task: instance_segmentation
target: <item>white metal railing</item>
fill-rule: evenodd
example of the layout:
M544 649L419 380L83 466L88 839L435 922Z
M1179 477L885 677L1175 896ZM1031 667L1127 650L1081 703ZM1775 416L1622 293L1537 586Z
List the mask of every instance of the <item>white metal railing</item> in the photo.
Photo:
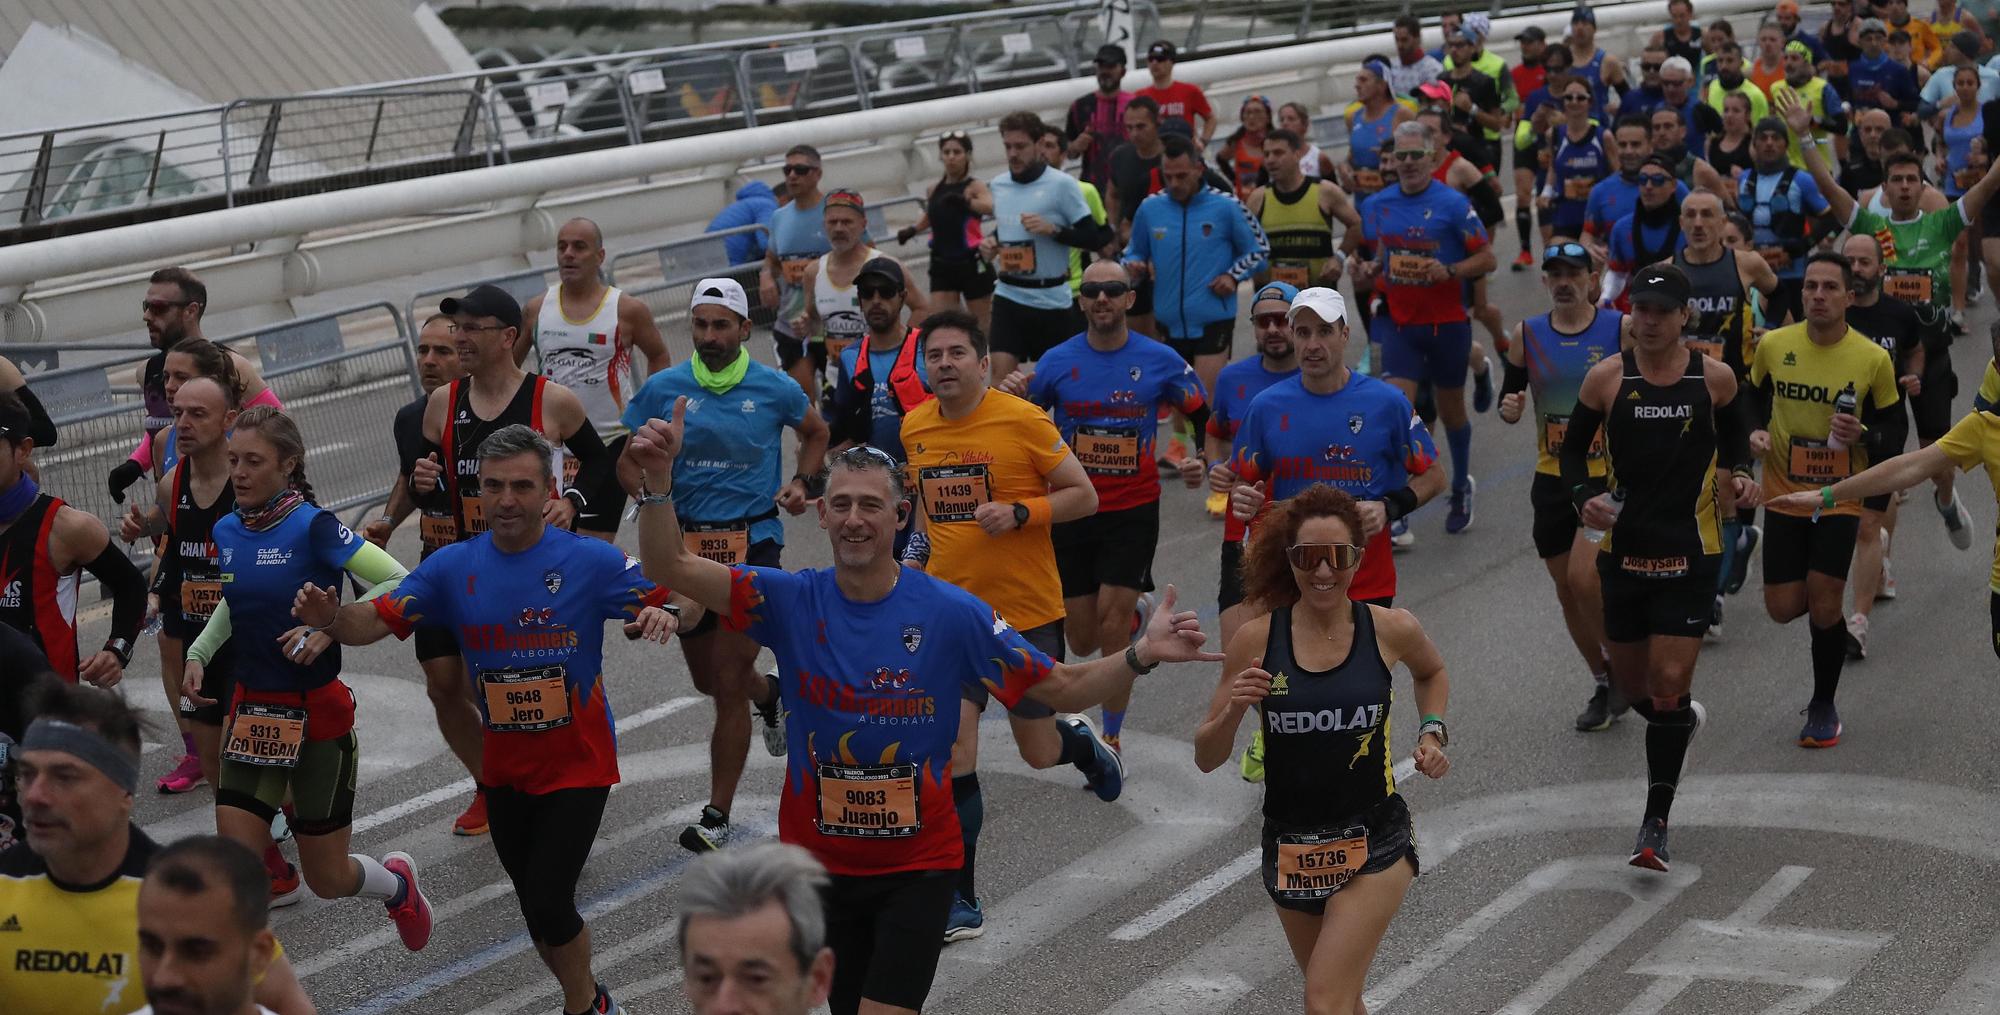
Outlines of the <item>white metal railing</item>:
M129 303L107 296L128 293L144 266L191 261L206 277L216 311L251 307L268 320L294 316L291 299L360 287L396 287L399 279L450 264L510 259L525 270L527 255L549 250L557 223L576 214L611 224L620 235L667 230L699 231L748 174L776 182L772 159L794 143L813 143L826 151L824 185L857 185L873 199L917 193L936 176L935 145L917 138L987 123L1019 108L1056 116L1092 82L1071 79L461 172L259 204L0 248L0 307L7 342L75 341L130 329ZM1176 76L1205 86L1220 109L1252 92L1325 110L1346 99L1352 65L1365 55L1391 48L1387 31L1340 39L1184 62ZM1647 35L1665 19L1665 0L1596 6L1604 45L1636 54L1632 38ZM1558 34L1567 27L1568 7L1498 20L1492 47L1506 55L1520 29L1532 23ZM1764 9L1763 0L1706 0L1705 18ZM997 167L999 150L988 127L974 129L982 172ZM1142 70L1128 78L1127 88L1146 83Z

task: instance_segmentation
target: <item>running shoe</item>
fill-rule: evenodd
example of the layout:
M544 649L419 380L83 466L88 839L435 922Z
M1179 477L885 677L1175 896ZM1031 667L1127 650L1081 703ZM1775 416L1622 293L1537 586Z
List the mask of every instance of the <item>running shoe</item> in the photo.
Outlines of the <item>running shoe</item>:
M1100 735L1088 716L1077 714L1063 717L1061 721L1082 732L1092 741L1094 757L1088 768L1080 764L1076 767L1085 775L1089 787L1102 801L1109 802L1117 800L1121 794L1125 770L1115 739Z
M1659 818L1645 820L1640 829L1629 865L1664 873L1669 872L1668 835L1666 820Z
M482 791L475 791L475 797L466 810L453 822L452 831L455 836L477 836L486 834L489 830L486 801Z
M627 1015L627 1010L617 1003L602 984L596 984L596 996L590 1009L591 1015Z
M1416 541L1413 532L1411 532L1407 518L1399 518L1390 525L1391 544L1393 549L1406 549L1414 546Z
M205 784L206 780L202 773L198 757L192 754L186 754L172 771L158 780L156 785L159 793L164 794L175 795L189 792Z
M983 910L978 899L969 901L955 894L943 938L946 943L972 939L983 935Z
M1178 472L1180 464L1189 454L1187 445L1177 431L1170 437L1158 462L1159 467L1162 472Z
M705 805L698 822L685 827L679 838L680 845L689 852L700 853L717 851L723 848L730 836L730 827L727 815L711 805Z
M1246 748L1240 760L1241 775L1245 782L1255 784L1262 783L1265 779L1264 748L1262 730L1254 730L1251 742Z
M1711 612L1710 623L1704 633L1705 640L1711 642L1719 642L1723 636L1723 610L1724 598L1719 592L1714 598Z
M1897 598L1897 587L1893 576L1891 559L1885 556L1882 561L1882 578L1875 596L1876 600L1893 600Z
M1451 492L1445 526L1447 534L1460 534L1469 528L1474 519L1473 505L1476 488L1476 479L1468 475L1463 486L1454 488Z
M774 697L770 703L753 703L760 722L760 731L767 754L773 757L784 757L787 752L786 722L789 712L783 709L781 697ZM776 673L767 673L764 678L773 685L777 684Z
M1526 270L1534 266L1534 259L1531 251L1524 249L1518 253L1511 266L1510 271L1518 272Z
M1207 497L1205 503L1205 510L1210 518L1219 519L1224 518L1228 511L1229 495L1221 492L1211 492Z
M306 890L296 866L286 862L282 875L273 874L270 878L270 896L267 907L273 909L289 906L297 903L305 896Z
M1146 628L1156 604L1154 597L1149 591L1140 595L1135 603L1134 616L1128 643L1135 643L1139 640Z
M1838 745L1843 729L1837 710L1832 702L1812 702L1800 713L1808 717L1798 737L1798 745L1805 748L1829 748Z
M1629 707L1607 682L1596 686L1585 708L1574 720L1575 728L1581 732L1599 732L1609 729L1615 719Z
M1473 373L1474 388L1472 407L1475 412L1484 413L1491 409L1494 401L1493 369L1490 362L1486 370Z
M1939 503L1934 499L1934 505L1946 525L1948 537L1953 546L1961 550L1969 549L1971 545L1970 516L1955 492L1948 503Z
M1731 563L1731 569L1723 590L1728 594L1733 595L1739 592L1747 580L1747 574L1751 559L1761 539L1761 526L1747 525L1741 527L1738 538L1736 551Z
M382 866L398 876L405 885L404 898L400 904L384 904L406 949L414 952L423 950L431 935L433 927L432 907L420 889L414 858L406 852L393 851L383 857Z
M1847 619L1845 626L1847 655L1850 660L1862 660L1866 658L1866 648L1869 625L1869 617L1860 613L1855 613Z
M292 821L295 815L294 806L288 803L282 806L278 814L274 815L271 823L270 836L274 844L290 840L293 836Z

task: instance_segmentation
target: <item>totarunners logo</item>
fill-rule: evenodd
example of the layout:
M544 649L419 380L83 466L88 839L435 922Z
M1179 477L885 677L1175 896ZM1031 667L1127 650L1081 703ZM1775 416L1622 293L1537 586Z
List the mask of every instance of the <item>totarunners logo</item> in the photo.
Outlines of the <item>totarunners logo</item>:
M910 670L879 667L859 686L812 673L802 673L800 692L805 701L829 710L857 716L860 722L881 725L903 725L928 724L935 721L937 706L935 698L921 689L910 686L915 682Z

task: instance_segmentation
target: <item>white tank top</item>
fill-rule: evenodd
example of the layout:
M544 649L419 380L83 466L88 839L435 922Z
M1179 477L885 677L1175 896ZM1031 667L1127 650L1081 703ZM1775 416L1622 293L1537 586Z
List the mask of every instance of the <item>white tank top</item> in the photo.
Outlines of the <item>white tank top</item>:
M543 374L576 393L600 438L607 442L627 432L620 419L629 394L631 356L629 338L619 330L618 305L622 290L609 286L597 307L583 320L570 320L563 312L559 285L547 290L538 316L536 341L541 353Z
M844 349L846 345L867 335L867 325L860 311L858 291L852 283L844 288L835 286L830 280L829 255L821 256L817 263L813 288L816 312L822 322L829 352L836 349ZM864 252L863 261L879 256L879 251L871 247Z

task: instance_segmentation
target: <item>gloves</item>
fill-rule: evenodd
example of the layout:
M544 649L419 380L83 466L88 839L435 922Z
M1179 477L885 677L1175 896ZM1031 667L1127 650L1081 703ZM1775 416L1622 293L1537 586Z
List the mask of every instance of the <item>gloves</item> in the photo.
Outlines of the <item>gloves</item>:
M123 505L125 489L144 476L144 467L138 462L128 459L114 468L108 475L108 489L114 502Z

